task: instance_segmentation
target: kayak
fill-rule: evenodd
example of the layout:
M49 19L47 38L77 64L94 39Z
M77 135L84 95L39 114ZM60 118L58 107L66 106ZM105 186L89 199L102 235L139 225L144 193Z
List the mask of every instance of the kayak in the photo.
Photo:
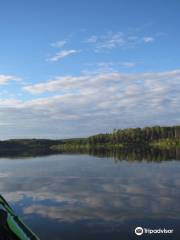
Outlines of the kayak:
M11 207L10 206L2 196L0 194L0 240L40 240L21 220L15 215Z

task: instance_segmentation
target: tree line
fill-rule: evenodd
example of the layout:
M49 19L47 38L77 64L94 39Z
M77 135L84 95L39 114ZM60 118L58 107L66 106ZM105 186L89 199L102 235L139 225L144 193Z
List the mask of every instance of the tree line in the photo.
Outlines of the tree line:
M90 145L95 145L99 143L104 143L104 144L108 143L113 144L117 144L130 145L139 144L139 145L162 139L169 139L171 140L180 139L180 126L163 126L165 127L159 126L152 126L154 127L136 128L119 129L117 130L115 129L112 133L100 134L95 135L88 138L88 141Z

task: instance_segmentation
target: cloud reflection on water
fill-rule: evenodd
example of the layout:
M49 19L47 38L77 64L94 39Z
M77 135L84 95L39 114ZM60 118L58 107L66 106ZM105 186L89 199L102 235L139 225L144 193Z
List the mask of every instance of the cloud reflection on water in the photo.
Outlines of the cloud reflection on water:
M114 222L120 222L143 218L150 219L178 219L180 215L179 201L180 197L180 188L179 163L177 162L158 164L154 163L150 164L138 163L134 164L122 163L118 165L105 161L104 163L98 159L92 158L92 163L88 162L86 167L81 165L81 160L75 159L79 157L74 157L73 163L69 162L69 165L63 163L55 167L60 169L58 175L54 175L50 168L49 173L43 170L43 165L38 175L33 165L29 169L29 173L27 177L22 174L18 176L12 172L9 178L8 173L4 172L1 178L0 187L1 193L15 206L21 206L21 210L24 216L28 217L35 214L47 219L47 218L56 220L59 222L71 222L87 220ZM97 175L94 177L93 168ZM49 158L53 166L53 159ZM68 175L68 171L71 172L72 176ZM102 168L104 171L104 177L102 174ZM97 168L94 169L95 162ZM72 164L73 166L73 175L72 172Z

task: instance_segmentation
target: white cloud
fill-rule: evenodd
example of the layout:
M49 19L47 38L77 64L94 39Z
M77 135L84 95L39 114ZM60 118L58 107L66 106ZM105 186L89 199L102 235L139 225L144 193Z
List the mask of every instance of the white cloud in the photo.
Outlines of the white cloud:
M121 85L126 84L125 89L130 85L147 86L148 88L152 87L152 84L159 84L163 86L163 82L168 81L169 83L173 82L172 77L175 80L180 78L180 70L175 71L164 72L150 73L140 73L132 74L119 72L103 73L85 75L77 76L60 76L43 83L36 84L32 85L28 85L24 87L24 90L28 91L35 94L39 93L48 92L59 91L61 92L69 90L74 90L76 89L82 92L90 89L96 91L98 86L105 91L108 91L107 85L116 86L116 88L121 87ZM127 63L127 65L130 64L131 63ZM156 88L154 91L158 90Z
M87 39L87 42L90 43L96 43L98 39L98 37L94 35L93 35Z
M121 47L125 45L126 41L123 33L119 32L121 33L111 33L111 32L106 35L101 37L99 42L97 42L96 47L97 50L105 49L109 49L109 50L114 48L117 47Z
M8 75L6 75L0 74L0 85L6 84L7 83L11 81L18 81L22 80L22 79L16 76Z
M165 125L179 124L180 86L180 69L173 71L161 72L129 73L117 72L89 74L77 76L59 76L46 82L23 87L24 91L35 94L34 100L22 101L15 99L0 100L0 120L1 136L13 133L22 137L32 136L43 137L72 137L89 135L101 132L111 131L114 127L118 128L129 127L143 126L159 124ZM39 98L38 94L51 92L51 96ZM5 122L8 127L3 127Z
M51 44L51 46L56 48L60 48L64 47L64 45L68 42L64 40L60 40L60 41L55 42Z
M93 45L95 53L96 52L97 52L105 50L111 50L115 48L131 48L137 46L138 46L144 42L147 43L151 43L155 41L155 38L151 36L145 36L143 37L139 35L130 34L130 33L117 32L113 33L114 32L109 32L103 35L99 36L92 35L85 41L88 43Z
M85 64L86 67L87 68L80 73L84 74L88 74L106 73L115 72L119 72L120 69L125 68L132 68L136 66L137 64L135 62L127 61L112 62L114 61L110 62L103 62L93 63Z
M63 50L59 52L58 52L52 57L48 59L49 61L56 62L64 58L73 54L75 54L81 51L72 49L70 50Z
M155 41L156 40L152 37L144 37L143 40L145 43L150 43Z

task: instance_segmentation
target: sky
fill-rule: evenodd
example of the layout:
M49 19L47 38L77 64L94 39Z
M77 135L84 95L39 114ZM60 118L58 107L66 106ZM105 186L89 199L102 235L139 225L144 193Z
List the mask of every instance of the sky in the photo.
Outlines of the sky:
M99 133L111 132L113 129L159 125L180 125L180 35L179 27L180 17L180 2L176 0L154 0L150 1L138 0L56 0L33 0L29 1L17 0L1 0L0 5L0 139L21 138L60 138L83 137Z

